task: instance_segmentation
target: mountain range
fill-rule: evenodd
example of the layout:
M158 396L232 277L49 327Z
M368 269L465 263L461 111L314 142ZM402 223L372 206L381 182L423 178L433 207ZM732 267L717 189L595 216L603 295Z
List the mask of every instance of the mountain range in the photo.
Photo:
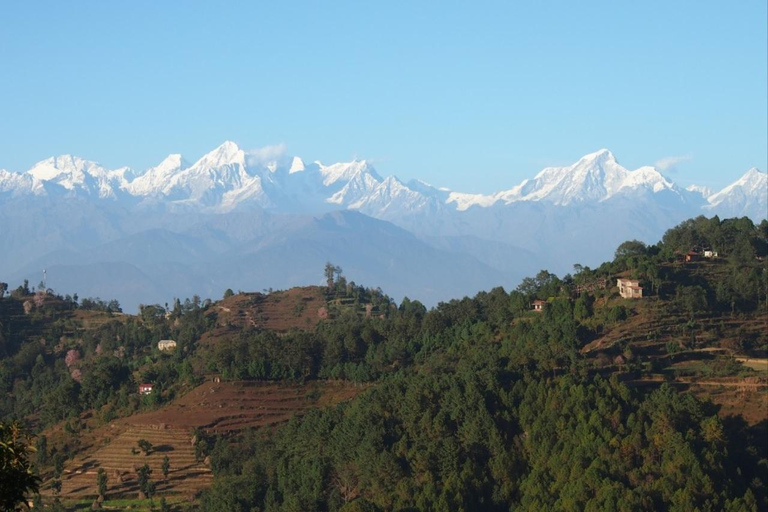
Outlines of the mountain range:
M0 280L37 282L44 267L56 291L118 299L131 311L140 303L163 302L197 293L218 296L225 288L245 289L279 288L322 281L322 265L328 260L343 267L349 279L368 285L382 284L397 299L407 295L428 304L499 285L513 287L523 277L545 268L564 274L575 263L593 265L608 258L618 243L631 238L655 243L666 229L694 215L747 216L758 222L768 216L768 175L754 168L718 193L698 186L682 188L651 166L628 171L605 149L586 155L568 167L549 167L512 188L488 195L461 193L415 180L404 182L393 176L383 177L365 160L325 165L318 161L308 163L299 158L257 158L228 141L190 165L180 154L172 154L155 167L139 172L127 167L112 170L76 156L64 155L41 161L22 174L0 170L0 235L5 249L0 253Z

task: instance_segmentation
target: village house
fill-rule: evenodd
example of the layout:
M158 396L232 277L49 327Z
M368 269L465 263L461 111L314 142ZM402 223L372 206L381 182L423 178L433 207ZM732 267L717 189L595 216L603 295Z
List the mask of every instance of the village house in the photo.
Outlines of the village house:
M700 258L700 254L694 251L690 251L684 256L685 262L691 262L698 261Z
M538 299L533 301L533 311L539 312L543 312L543 308L546 303L546 301Z
M176 347L177 343L173 340L160 340L157 346L160 351L173 351Z
M717 251L709 250L705 250L703 253L704 257L710 259L714 259L718 258L718 253Z
M153 390L153 384L149 383L144 383L139 385L139 393L143 395L147 395L151 393Z
M643 298L643 288L639 284L639 280L633 279L618 278L617 281L617 286L619 289L619 294L624 298Z

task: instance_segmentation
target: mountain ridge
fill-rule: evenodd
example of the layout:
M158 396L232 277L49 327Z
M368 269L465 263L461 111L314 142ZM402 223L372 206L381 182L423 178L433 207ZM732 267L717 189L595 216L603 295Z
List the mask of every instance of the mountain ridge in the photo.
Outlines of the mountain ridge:
M318 271L327 260L341 265L356 282L387 282L395 295L422 296L428 304L495 286L515 287L521 278L545 267L562 274L570 272L572 264L593 265L605 260L621 242L634 239L652 244L680 221L701 215L750 216L757 221L766 217L766 176L755 168L707 200L700 190L684 190L651 166L632 170L622 167L608 149L591 153L570 166L550 167L508 190L489 195L461 193L415 180L405 182L393 175L382 177L368 160L356 160L332 164L250 154L228 141L192 163L175 153L141 173L127 167L109 170L95 162L68 155L43 160L23 174L0 170L0 257L1 281L38 281L44 267L55 290L85 294L105 294L111 289L123 290L117 298L130 310L140 303L162 302L197 291L216 296L224 289L278 288L314 282Z
M751 211L748 207L745 215L754 216L768 192L760 187L766 174L754 168L718 192L712 193L699 186L679 187L652 166L644 166L632 171L621 166L612 152L606 149L587 154L571 165L544 168L532 178L525 180L509 189L490 194L471 194L431 186L417 180L405 184L393 175L383 179L366 159L325 165L320 162L307 163L297 155L288 163L275 160L249 164L246 152L231 140L225 142L189 165L180 154L171 154L156 166L139 173L127 167L109 170L95 162L71 155L63 155L42 160L23 173L0 172L0 194L22 195L67 194L77 193L100 199L125 200L130 203L164 204L213 212L226 212L255 205L284 212L298 211L297 203L312 204L317 213L339 207L359 210L377 217L395 216L399 207L411 214L415 211L446 209L462 212L474 207L484 208L526 201L544 201L563 208L579 203L605 201L617 195L670 192L685 202L699 202L702 209L716 211L721 203L732 211L735 200L757 205Z

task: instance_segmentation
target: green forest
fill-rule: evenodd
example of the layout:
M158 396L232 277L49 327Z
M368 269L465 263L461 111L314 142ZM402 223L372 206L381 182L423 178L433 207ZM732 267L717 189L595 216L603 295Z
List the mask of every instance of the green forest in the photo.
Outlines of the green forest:
M748 327L768 316L768 222L698 217L669 230L656 245L629 240L617 248L614 259L593 269L575 264L571 275L557 276L543 269L511 291L498 288L427 308L414 298L396 303L382 291L347 282L339 268L325 267L327 319L310 328L279 332L257 327L230 328L222 335L216 302L195 297L168 305L144 305L138 315L124 315L116 301L56 295L52 290L0 284L0 415L5 422L16 420L37 437L29 469L49 486L61 476L61 466L81 449L78 435L86 413L102 424L169 405L213 374L225 381L350 382L361 388L357 397L335 406L313 408L276 428L249 429L233 434L197 431L197 447L214 473L213 485L200 493L193 507L201 511L492 511L511 510L614 511L651 510L688 511L768 511L768 419L752 424L740 417L719 415L716 403L663 382L650 386L629 385L653 374L668 378L749 376L733 357L765 358L768 353L768 333ZM615 287L617 277L639 280L645 303L621 298ZM697 355L704 349L718 351L699 366L679 366L682 357ZM639 335L621 329L647 317L653 327ZM686 255L715 251L717 260L686 263ZM178 341L176 351L162 354L155 345L164 338ZM62 428L63 441L47 444L46 431ZM135 391L141 382L153 382L154 391L144 396ZM545 301L542 313L531 310L536 300ZM62 507L58 501L38 508ZM215 343L200 342L215 335Z

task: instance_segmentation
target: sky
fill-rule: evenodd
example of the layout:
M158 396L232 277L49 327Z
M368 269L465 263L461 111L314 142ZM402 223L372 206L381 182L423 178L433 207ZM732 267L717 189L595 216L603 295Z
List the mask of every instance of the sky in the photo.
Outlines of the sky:
M70 152L112 168L127 165L140 170L159 163L169 153L181 153L191 162L228 139L245 149L282 146L288 154L328 163L364 157L382 174L419 179L455 190L486 193L511 187L549 165L567 165L600 148L609 148L621 164L631 169L656 163L674 182L722 188L752 167L768 170L768 3L764 0L631 2L428 2L191 2L153 1L5 2L0 10L0 168L21 172L46 157Z

